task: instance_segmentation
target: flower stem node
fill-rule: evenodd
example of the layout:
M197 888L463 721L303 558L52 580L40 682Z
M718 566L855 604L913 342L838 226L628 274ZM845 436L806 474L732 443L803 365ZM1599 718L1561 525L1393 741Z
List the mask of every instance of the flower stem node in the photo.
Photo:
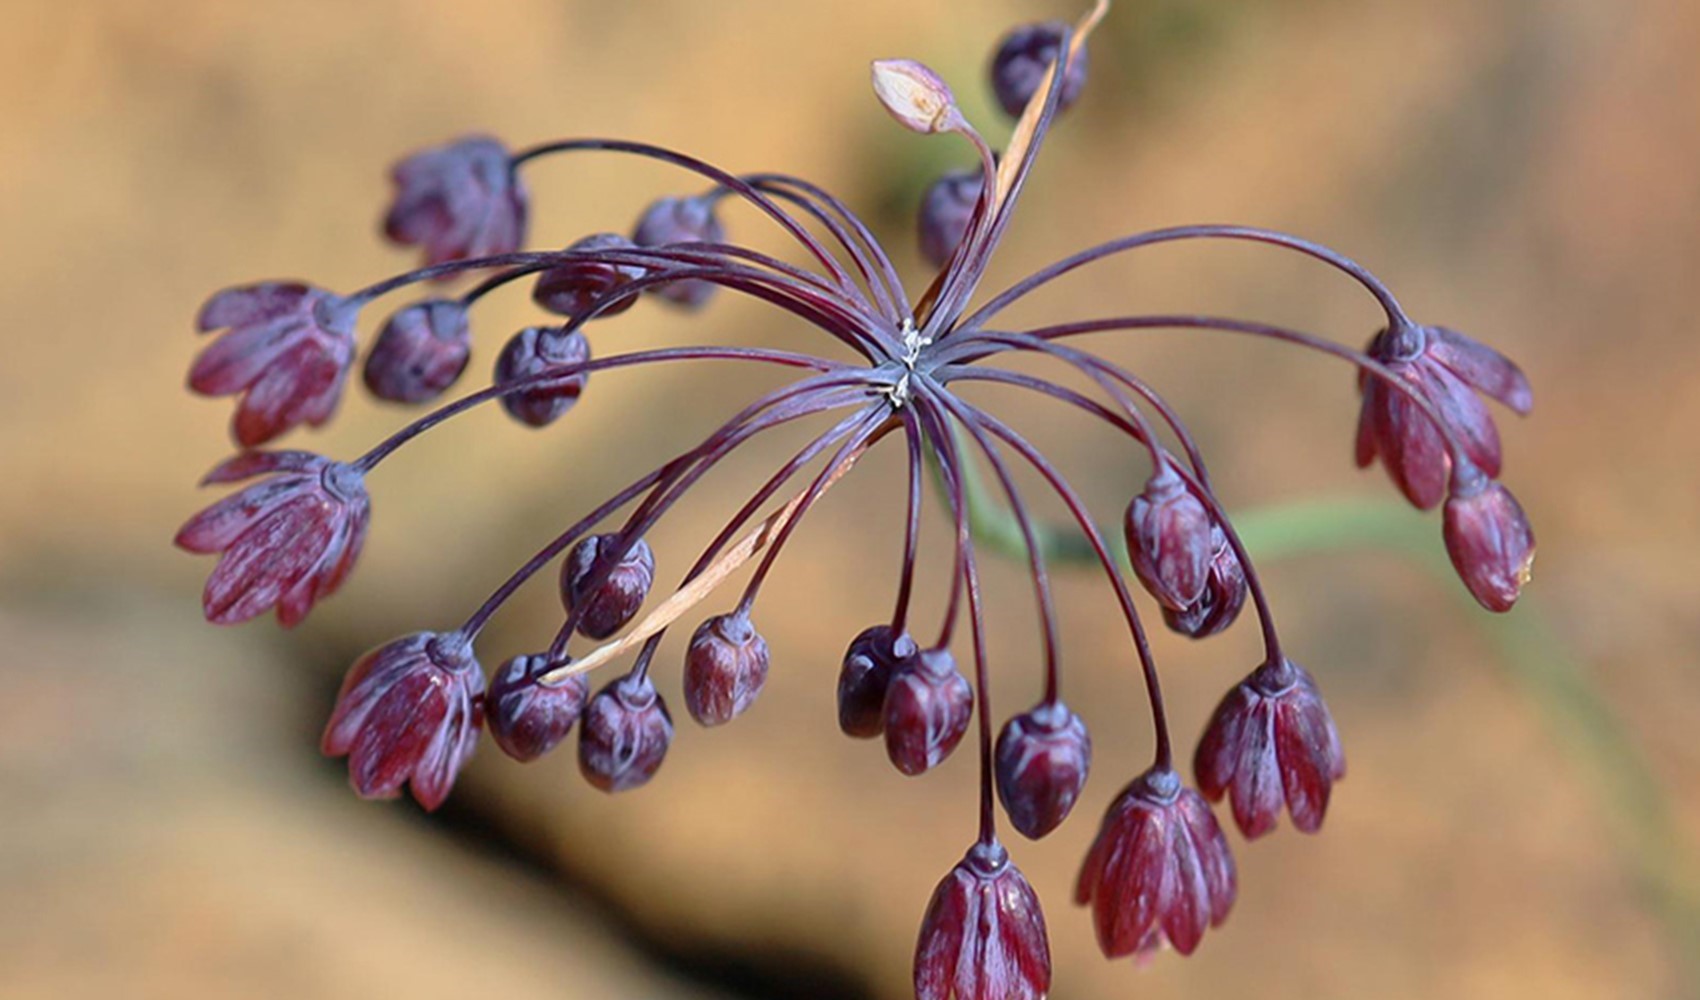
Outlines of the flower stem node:
M842 732L854 738L869 739L879 736L884 730L884 705L892 674L898 662L917 653L917 645L907 633L897 633L890 625L875 625L864 630L853 639L844 655L837 687L838 724Z
M978 842L936 887L924 916L915 954L914 985L917 1000L1042 1000L1048 993L1051 980L1051 963L1046 926L1037 895L1000 844Z
M665 704L645 672L634 671L611 682L593 697L583 713L578 749L580 772L595 788L611 793L635 789L647 783L661 766L673 737L673 725Z
M686 705L693 719L705 726L717 726L730 721L747 710L761 692L769 670L769 651L765 640L754 628L746 614L736 611L707 619L695 630L686 653L683 682Z
M589 695L589 680L584 674L574 674L555 684L541 684L537 678L564 663L551 661L546 655L521 655L509 659L496 672L486 696L489 731L495 742L509 757L524 762L534 760L553 750L564 739L583 712Z
M947 648L924 649L898 662L893 671L883 707L883 727L888 756L895 767L905 775L917 776L937 766L951 754L966 732L971 715L973 699L970 687Z

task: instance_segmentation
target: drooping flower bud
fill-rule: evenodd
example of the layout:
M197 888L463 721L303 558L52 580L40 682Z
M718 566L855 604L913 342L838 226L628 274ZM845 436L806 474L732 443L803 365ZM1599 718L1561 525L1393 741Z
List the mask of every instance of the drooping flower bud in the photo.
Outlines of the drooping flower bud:
M923 134L932 134L962 127L964 123L951 90L933 70L921 63L905 59L874 60L871 67L872 81L876 96L891 116L907 129Z
M409 784L414 798L427 810L436 810L446 798L458 774L475 749L482 720L483 674L465 637L457 633L423 632L400 638L365 654L352 666L344 680L320 746L327 756L348 756L350 784L362 798L396 798L403 784Z
M1161 608L1162 617L1172 630L1199 640L1223 631L1236 620L1246 601L1248 588L1242 565L1219 525L1212 524L1212 536L1215 547L1203 592L1197 600L1178 611L1165 606Z
M934 768L951 754L966 731L972 712L972 690L947 649L927 649L899 661L890 680L883 711L885 742L889 759L904 775L915 776Z
M1091 740L1083 721L1060 702L1047 702L1009 720L1000 733L994 754L997 793L1014 827L1029 839L1039 839L1055 829L1069 815L1086 781L1091 761Z
M580 365L590 360L589 342L579 330L567 332L555 327L529 327L519 332L507 342L496 362L494 380L499 385L542 374L552 369ZM546 426L567 412L577 400L587 382L588 375L580 372L501 396L502 407L517 420L534 427Z
M976 844L935 889L921 926L914 964L914 986L917 1000L1043 1000L1051 982L1051 964L1045 920L1035 892L1000 844Z
M578 748L578 760L581 773L594 786L609 793L634 789L648 782L661 766L673 737L673 726L665 704L648 677L629 674L611 682L593 697L583 712Z
M634 229L632 240L638 247L665 247L696 242L722 243L726 234L714 211L714 200L708 196L688 198L664 197L652 203L641 215ZM713 283L698 279L687 279L648 286L646 291L676 305L688 308L698 308L704 306L717 288Z
M1165 458L1147 481L1144 491L1133 499L1126 513L1124 527L1131 564L1145 588L1165 606L1180 611L1198 600L1203 592L1215 550L1212 544L1213 521L1205 507Z
M708 618L696 630L687 649L683 679L686 704L691 716L703 726L721 725L741 714L752 704L764 686L769 667L769 652L766 642L754 628L748 617L739 611Z
M591 593L584 590L600 567L600 563L619 541L619 534L610 533L586 537L574 546L561 567L560 586L563 603L569 614L579 608L578 633L592 639L605 639L622 629L639 611L653 583L654 569L653 553L645 540L637 539Z
M917 219L919 247L924 258L935 267L943 267L967 233L976 204L984 187L982 170L948 171L929 186L923 196Z
M892 673L899 660L915 655L918 647L906 633L896 634L889 625L877 625L865 629L853 639L844 656L837 689L838 723L844 734L857 738L872 738L881 734L884 727L884 704Z
M363 374L368 389L378 398L401 403L418 404L434 399L458 379L468 362L471 344L466 308L456 300L434 300L408 305L391 316L381 330L366 359Z
M1446 547L1453 565L1471 593L1485 609L1496 612L1510 611L1531 576L1536 544L1529 522L1515 497L1501 484L1478 473L1462 477L1445 504L1443 530Z
M541 272L534 287L533 299L540 307L562 316L575 317L588 310L598 299L643 276L646 272L643 267L592 261L575 261L560 264ZM600 252L636 249L636 244L622 235L611 233L599 233L583 237L567 247L568 251ZM636 292L610 300L598 313L598 317L608 317L624 312L636 302Z
M583 712L589 693L589 680L584 674L574 674L556 684L542 684L538 678L564 663L541 655L521 655L510 659L500 667L490 685L486 698L489 730L497 745L514 760L531 761L553 750L565 737Z
M391 172L396 194L384 220L384 233L397 244L423 246L426 265L512 252L524 244L528 210L527 192L510 165L507 149L495 138L472 136L416 153L399 162Z
M1018 26L1003 37L990 63L990 80L999 106L1012 118L1019 118L1028 104L1038 93L1045 74L1057 57L1068 27L1059 20ZM1082 92L1087 76L1087 51L1082 47L1068 64L1058 101L1058 112L1064 111L1074 104Z
M1198 793L1183 786L1174 771L1151 770L1130 784L1110 807L1086 859L1077 883L1076 902L1090 906L1099 944L1107 958L1150 955L1167 942L1184 956L1194 952L1208 927L1219 926L1227 917L1238 893L1235 866L1224 835L1208 805Z
M1314 834L1323 824L1333 784L1345 776L1345 761L1334 722L1310 675L1295 663L1286 660L1263 664L1220 702L1197 748L1193 765L1201 792L1215 802L1228 792L1236 824L1249 840L1271 832L1283 807L1291 814L1295 829Z

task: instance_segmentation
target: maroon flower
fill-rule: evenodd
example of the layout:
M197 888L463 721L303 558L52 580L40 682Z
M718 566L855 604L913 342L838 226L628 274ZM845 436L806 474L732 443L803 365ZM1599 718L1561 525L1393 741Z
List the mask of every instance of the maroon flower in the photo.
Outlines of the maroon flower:
M666 706L646 674L632 673L612 681L592 698L583 715L578 746L578 759L581 773L593 786L610 793L636 788L648 782L661 766L673 737L673 726Z
M891 676L883 711L885 741L889 759L904 775L915 776L930 770L949 756L966 731L972 712L972 693L966 678L959 672L948 649L928 649L900 661Z
M1001 731L995 750L997 791L1013 826L1029 839L1039 839L1055 829L1070 813L1085 783L1091 762L1091 739L1082 720L1060 702L1048 702L1009 720Z
M665 247L696 242L721 243L725 238L724 230L714 213L714 203L711 197L680 198L664 197L652 203L644 212L635 226L632 241L640 247ZM689 308L697 308L706 304L717 286L712 283L695 278L650 286L646 290L674 304Z
M336 295L305 284L272 282L229 288L214 295L200 310L196 328L201 332L227 331L198 355L189 373L189 388L208 397L243 394L232 423L233 436L244 448L261 445L303 422L318 427L334 414L354 352L355 309Z
M1454 489L1445 506L1443 528L1446 547L1454 567L1478 602L1490 611L1501 612L1510 611L1530 577L1536 548L1532 529L1516 498L1503 485L1478 473L1467 477Z
M528 210L526 191L511 167L508 151L500 142L490 137L470 136L441 146L419 151L396 164L391 173L396 192L383 224L385 234L397 244L423 246L425 265L512 252L524 245Z
M606 573L593 591L585 592L592 575L604 569L600 561L620 539L617 532L586 537L571 550L561 569L560 588L564 606L569 613L579 609L577 631L588 638L605 639L623 628L641 608L653 582L654 556L646 541L638 539Z
M947 172L929 186L923 196L917 219L919 246L923 258L936 267L943 267L966 234L983 188L983 175L978 169Z
M1202 503L1166 459L1160 462L1141 494L1135 497L1126 512L1124 528L1132 567L1147 590L1165 606L1180 611L1200 599L1205 587L1214 550L1212 543L1213 521Z
M1345 775L1345 761L1335 724L1309 673L1289 660L1264 664L1226 695L1210 721L1195 753L1194 768L1201 792L1215 802L1229 792L1234 820L1248 840L1273 831L1283 806L1290 812L1295 829L1314 834L1323 823L1333 784Z
M1210 562L1204 589L1198 599L1179 610L1161 607L1164 620L1172 630L1193 638L1203 638L1223 631L1235 621L1243 608L1248 592L1243 567L1219 525L1212 525L1214 554Z
M1524 416L1532 409L1532 389L1519 367L1498 352L1448 328L1407 325L1378 333L1365 350L1406 381L1437 409L1471 460L1491 477L1500 474L1501 446L1495 424L1480 394L1485 394ZM1425 413L1405 394L1396 391L1365 371L1359 378L1362 401L1357 432L1356 461L1363 468L1379 457L1390 476L1411 503L1423 510L1433 507L1445 496L1451 464L1445 440Z
M416 303L399 310L385 323L367 356L363 372L365 384L376 397L394 402L412 404L427 402L441 395L463 373L470 355L471 342L466 307L459 301L445 299Z
M917 1000L1039 1000L1048 994L1051 976L1050 952L1044 919L1037 895L1001 845L995 842L990 844L976 843L935 889L922 924L915 957L914 984Z
M1012 118L1018 118L1038 91L1045 74L1055 60L1068 26L1061 22L1051 21L1019 26L1004 36L990 63L990 76L995 96L1000 107ZM1076 102L1084 87L1087 74L1087 51L1083 47L1068 65L1058 102L1058 111L1065 110Z
M1080 874L1076 895L1078 904L1091 905L1099 943L1107 957L1148 956L1167 942L1184 956L1194 952L1208 927L1221 925L1237 897L1235 866L1224 835L1208 805L1195 791L1184 787L1172 769L1150 770L1130 784L1109 809Z
M174 542L182 549L201 554L221 553L221 559L206 582L202 606L207 620L221 624L242 623L275 607L278 620L287 627L300 622L316 603L339 588L358 558L369 519L369 499L359 469L302 451L244 452L211 470L202 484L237 482L262 474L268 477L200 511L181 527Z
M769 667L769 651L765 640L753 627L745 613L735 612L713 617L703 622L694 633L686 654L684 673L684 691L687 708L694 719L704 726L720 725L743 713L754 701L764 686Z
M597 299L644 276L646 269L633 265L620 265L591 261L576 261L560 264L541 273L533 289L533 300L542 308L563 316L575 317L588 310ZM636 249L636 245L624 236L613 233L598 233L576 240L566 250L593 252ZM598 317L614 316L627 310L636 302L636 292L613 299L600 310Z
M458 774L475 749L482 718L483 674L465 637L457 633L423 632L397 639L362 656L349 670L322 738L321 749L328 756L349 756L350 783L361 798L394 799L406 782L414 798L427 810L436 810L446 798Z
M485 699L491 736L502 750L516 760L529 761L546 754L562 741L583 712L589 693L589 680L584 674L573 674L557 684L543 684L538 680L542 675L563 664L541 655L521 655L508 660L497 671Z
M916 653L918 647L906 633L896 634L889 625L877 625L865 629L853 639L844 656L837 688L838 723L842 732L856 738L870 738L880 735L884 728L884 704L892 673L899 661Z
M496 362L494 382L503 384L540 375L552 369L584 364L590 357L589 342L578 329L570 332L554 327L529 327L514 335L504 347ZM545 427L567 412L574 404L586 385L588 376L581 372L502 396L501 402L505 410L516 419L532 427Z

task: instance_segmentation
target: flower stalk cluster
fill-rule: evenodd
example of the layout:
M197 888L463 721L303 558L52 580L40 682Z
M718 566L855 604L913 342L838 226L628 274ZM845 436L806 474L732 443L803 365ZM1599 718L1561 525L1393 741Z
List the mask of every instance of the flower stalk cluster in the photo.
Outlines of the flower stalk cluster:
M257 481L194 516L177 535L183 549L221 555L202 601L210 621L239 622L270 612L292 626L345 582L361 548L371 507L365 484L392 454L440 424L493 401L524 427L551 427L616 369L683 364L786 367L797 374L566 526L454 628L422 631L379 646L352 667L324 735L324 752L346 757L357 794L388 799L406 787L427 810L442 804L487 723L497 748L521 762L548 754L577 730L579 767L591 785L613 793L647 784L666 760L675 724L650 668L672 623L707 606L684 651L683 702L695 723L718 727L753 709L769 673L792 659L757 630L760 598L771 571L807 516L868 450L901 439L908 463L893 611L850 641L837 683L839 729L856 739L880 739L899 773L922 775L972 741L979 756L981 795L973 844L932 896L916 950L915 989L921 999L1043 997L1052 977L1040 902L999 839L998 803L1020 835L1037 840L1065 822L1086 789L1093 751L1086 720L1063 700L1062 642L1043 544L1016 475L1023 465L1069 510L1115 596L1150 709L1155 757L1113 800L1076 886L1108 956L1147 955L1165 944L1188 954L1229 914L1237 892L1234 861L1208 800L1224 800L1246 838L1268 834L1284 812L1301 832L1318 830L1345 765L1336 726L1312 676L1286 655L1258 571L1215 492L1200 449L1177 411L1140 375L1074 342L1090 334L1176 328L1272 340L1349 363L1362 391L1356 459L1380 464L1418 509L1444 504L1444 542L1466 586L1490 610L1508 610L1527 581L1534 540L1520 506L1500 482L1501 446L1484 398L1527 413L1531 391L1515 364L1461 333L1414 322L1382 282L1348 257L1295 236L1243 226L1197 225L1142 232L1085 249L982 299L978 289L1048 132L1086 84L1085 41L1109 6L1102 0L1077 24L1022 25L1000 44L989 73L999 104L1016 119L1009 142L996 151L964 117L948 84L913 60L875 61L873 91L904 128L964 143L975 165L940 178L920 207L921 248L938 271L912 298L891 256L851 208L814 183L780 173L735 174L665 147L614 139L572 139L515 151L486 136L464 138L402 160L383 230L394 241L421 249L423 266L345 295L303 283L263 282L217 293L200 313L200 329L223 332L193 363L189 387L202 395L240 395L232 433L243 451L211 472L208 483ZM1005 309L1070 271L1137 249L1185 240L1245 240L1308 256L1370 292L1386 320L1364 351L1297 330L1210 314L1112 316L1018 328L1002 320ZM1249 603L1263 632L1264 660L1222 700L1195 750L1196 790L1182 779L1145 619L1084 496L1021 430L957 391L988 382L1108 425L1150 471L1121 518L1135 579L1172 631L1198 639L1227 630ZM359 319L380 299L414 288L426 296L391 313L364 354L363 382L379 399L413 405L438 402L468 369L479 301L520 282L551 319L518 331L496 352L492 384L435 407L349 462L263 447L296 427L330 420L357 356ZM661 161L694 176L706 189L653 202L627 234L591 233L557 250L528 249L529 169L543 159L589 151ZM969 485L988 467L1025 544L1042 652L1034 701L996 727ZM804 421L823 428L758 486L663 599L652 600L659 564L647 536L714 466L771 430ZM604 353L603 322L647 299L692 312L727 293L774 305L822 338L822 351L710 345ZM486 677L473 651L488 621L521 587L555 564L563 617L557 633ZM927 465L940 472L951 569L938 622L914 620ZM801 264L730 242L720 214L732 202L755 209L794 243ZM1090 392L1003 362L1036 356L1084 378ZM588 673L631 657L623 672L593 692ZM442 291L460 278L477 279L457 296ZM718 601L745 568L741 593Z

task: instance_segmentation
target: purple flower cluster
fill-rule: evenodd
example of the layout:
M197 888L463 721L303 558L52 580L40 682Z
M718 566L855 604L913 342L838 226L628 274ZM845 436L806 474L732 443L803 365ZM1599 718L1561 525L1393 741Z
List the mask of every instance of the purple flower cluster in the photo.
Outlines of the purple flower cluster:
M1442 503L1444 544L1468 590L1488 609L1509 610L1528 578L1534 539L1519 504L1498 480L1502 449L1486 400L1528 412L1528 381L1506 357L1450 329L1414 323L1379 278L1335 251L1287 234L1239 226L1188 226L1137 233L1077 252L981 300L977 291L1046 135L1086 83L1085 40L1107 9L1103 0L1078 25L1032 24L1009 33L989 67L996 99L1017 120L1007 147L994 151L964 117L944 80L920 63L888 59L873 64L874 93L903 127L961 141L977 162L938 180L919 209L922 251L939 269L914 299L871 229L839 199L804 179L772 172L737 175L671 149L614 139L569 139L515 152L487 137L464 138L402 160L384 229L395 241L422 247L426 265L343 296L301 283L260 283L217 293L200 312L200 329L226 331L194 361L189 387L205 396L240 395L232 433L243 450L332 416L355 358L357 318L372 303L399 290L475 276L467 291L405 304L384 321L364 357L364 383L380 400L417 405L445 394L469 367L477 302L517 283L553 318L514 333L495 353L493 383L438 406L348 463L298 451L245 450L212 470L207 483L254 482L189 519L176 538L183 549L220 556L202 600L209 621L237 623L270 611L292 626L345 581L361 548L370 512L365 482L396 449L445 421L492 401L530 428L561 421L597 372L662 363L768 365L797 373L561 530L454 629L416 633L381 646L350 668L323 738L325 753L347 757L351 784L362 797L395 797L405 784L427 810L443 803L487 721L494 743L514 760L534 760L563 744L576 726L579 769L593 786L613 793L649 783L666 759L675 725L649 669L669 627L752 566L737 601L700 619L684 652L683 703L700 726L722 726L754 708L776 656L754 624L754 610L776 559L817 501L872 447L901 438L907 457L906 513L893 611L850 641L837 682L837 725L847 736L882 740L893 767L911 777L937 769L974 732L981 784L977 838L931 897L915 953L915 992L925 1000L1043 997L1051 985L1050 951L1038 898L998 839L997 803L1023 837L1041 839L1067 820L1085 792L1093 753L1086 721L1062 700L1060 638L1044 540L1017 483L1017 461L1066 507L1114 594L1150 708L1155 758L1111 803L1077 882L1107 956L1146 955L1166 944L1187 955L1228 916L1237 892L1234 858L1209 802L1224 799L1245 838L1267 835L1284 812L1301 832L1319 830L1345 765L1337 729L1312 677L1285 655L1258 572L1215 493L1199 447L1176 411L1140 375L1071 342L1084 334L1178 328L1272 340L1348 362L1362 391L1356 459L1380 463L1418 509ZM1067 272L1128 251L1183 240L1245 240L1302 254L1346 276L1373 295L1387 321L1365 351L1273 324L1200 314L1126 315L1025 327L1000 320L1006 308ZM1132 574L1173 632L1198 639L1229 629L1249 602L1263 632L1264 662L1222 700L1195 750L1195 790L1178 775L1158 673L1140 609L1099 522L1063 473L1019 429L957 391L984 382L1083 414L1120 434L1148 477L1121 517ZM525 166L542 157L595 151L659 161L696 176L708 189L652 202L627 235L602 232L528 251ZM969 512L980 464L989 470L1025 547L1043 653L1039 698L994 729L976 539ZM696 310L722 289L773 305L833 343L827 353L707 344L592 355L591 335L645 297ZM647 616L658 561L645 536L720 461L766 432L805 420L826 425L758 487ZM503 662L487 685L473 649L488 621L523 584L558 561L563 621L551 641ZM950 525L950 571L936 633L913 627L927 466L937 468ZM719 214L727 203L754 209L795 245L801 264L729 241ZM1074 386L999 363L1037 356L1070 367ZM635 650L629 669L592 693L588 672ZM597 645L569 653L575 635Z

